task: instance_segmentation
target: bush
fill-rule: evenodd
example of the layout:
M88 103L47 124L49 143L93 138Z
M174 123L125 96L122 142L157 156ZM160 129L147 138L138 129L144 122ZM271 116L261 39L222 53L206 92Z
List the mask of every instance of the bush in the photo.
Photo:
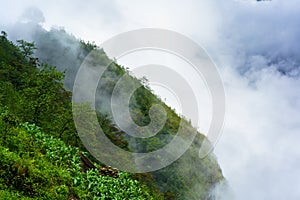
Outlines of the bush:
M0 135L0 185L2 189L0 192L0 199L67 199L72 197L82 199L161 199L158 194L156 198L152 197L151 191L146 187L141 185L139 181L133 179L130 173L119 172L118 178L100 175L98 169L94 169L83 171L81 167L80 150L78 148L67 145L61 140L53 137L44 133L40 128L33 124L25 123L8 127L8 122L2 120L11 116L6 108L0 107L0 128L6 127L6 138L4 142L4 135ZM87 153L81 152L86 155Z

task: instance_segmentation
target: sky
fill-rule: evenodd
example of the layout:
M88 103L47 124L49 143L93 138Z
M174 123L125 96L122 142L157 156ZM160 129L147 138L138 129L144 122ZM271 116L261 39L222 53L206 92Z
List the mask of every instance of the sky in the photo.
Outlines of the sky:
M62 27L77 37L100 44L113 36L123 32L141 28L160 28L172 30L185 35L204 47L218 68L224 84L226 96L226 118L221 138L216 146L214 151L225 176L229 183L232 195L238 200L243 199L249 200L258 199L300 199L300 152L299 148L300 136L300 47L300 5L298 0L288 0L284 1L274 0L256 2L252 0L226 0L222 1L210 0L166 1L153 0L148 2L135 0L129 1L116 1L92 0L86 1L72 0L56 1L14 0L8 1L0 0L0 29L4 29L11 24L31 17L23 14L27 8L32 7L39 9L43 13L38 19L47 30L53 27ZM123 65L131 67L139 64L141 55L118 61ZM204 114L201 131L205 133L209 120L210 110L203 106ZM164 57L158 61L165 64L180 65L179 61ZM170 104L176 107L176 101L168 96ZM219 199L226 199L226 195L222 194ZM203 88L198 85L194 85L195 89ZM160 57L149 53L144 55L154 55L155 59ZM207 105L206 99L202 105Z

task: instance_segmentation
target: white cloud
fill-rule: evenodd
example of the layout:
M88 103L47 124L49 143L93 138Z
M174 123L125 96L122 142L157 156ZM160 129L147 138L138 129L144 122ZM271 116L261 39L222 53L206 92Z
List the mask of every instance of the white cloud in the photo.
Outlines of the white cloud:
M204 46L218 65L225 83L227 102L227 118L222 137L216 149L217 156L224 173L237 199L300 199L300 193L298 189L300 185L300 153L298 146L300 135L300 82L299 78L300 54L300 5L297 0L256 2L251 0L205 1L160 1L154 0L147 3L143 1L88 1L38 1L34 0L24 1L20 0L6 1L0 0L0 19L1 25L16 21L26 7L32 5L41 9L45 16L47 28L53 25L63 26L78 37L99 43L121 32L139 28L152 27L170 29L186 35ZM277 69L286 70L289 77L279 73Z
M297 147L300 136L300 119L296 116L300 116L300 95L298 87L300 81L279 75L279 74L270 70L260 72L260 79L256 81L255 86L247 85L247 80L231 71L223 73L225 80L229 80L226 85L227 97L227 118L223 136L216 148L216 153L221 164L223 171L235 193L236 199L296 199L300 197L298 187L300 184L300 174L299 165L300 153Z
M215 149L225 175L228 179L237 199L299 199L300 195L298 188L300 184L300 172L299 167L300 153L297 147L300 136L300 109L299 72L299 60L298 56L300 52L299 45L295 42L299 40L299 14L300 8L295 1L275 1L263 3L243 2L223 2L228 17L223 21L227 28L223 31L228 53L221 59L226 59L222 72L226 84L227 100L227 118L223 136ZM288 76L279 73L278 69L287 71Z

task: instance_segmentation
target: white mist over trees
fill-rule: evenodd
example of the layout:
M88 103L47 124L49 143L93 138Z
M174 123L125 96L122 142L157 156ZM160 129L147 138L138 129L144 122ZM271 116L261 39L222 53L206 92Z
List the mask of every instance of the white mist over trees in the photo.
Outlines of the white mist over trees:
M64 25L69 23L66 29L78 36L99 42L104 39L120 32L143 27L159 27L174 30L187 35L198 42L204 45L218 66L225 84L227 99L227 118L222 137L215 151L222 168L236 199L299 199L300 195L298 188L300 178L299 165L300 155L298 145L300 129L299 124L300 109L299 72L299 57L300 21L299 16L300 8L298 0L280 1L231 0L227 1L191 1L186 5L178 1L166 1L162 3L158 1L152 1L148 3L133 1L127 4L117 0L104 8L112 12L103 19L103 11L99 14L89 5L77 1L73 2L69 9L65 7L65 12L56 12L54 3L31 3L47 11L45 15L47 19L52 13L56 13L58 17L51 17L51 25ZM2 20L13 21L12 15L18 15L3 10L1 14ZM19 38L30 39L29 32L23 31ZM20 11L26 6L17 6L16 10ZM28 30L34 30L36 26L27 26ZM85 12L80 13L78 8L84 8ZM8 31L10 38L15 34ZM93 7L101 7L96 2ZM11 5L7 7L13 9L15 6ZM108 17L109 24L104 23ZM218 195L221 199L224 195ZM77 11L72 12L71 8ZM75 21L79 21L76 25Z

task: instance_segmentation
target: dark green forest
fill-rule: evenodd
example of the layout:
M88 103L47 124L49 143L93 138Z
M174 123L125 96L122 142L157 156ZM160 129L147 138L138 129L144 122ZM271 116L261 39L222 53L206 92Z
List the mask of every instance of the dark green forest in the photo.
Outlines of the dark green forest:
M3 30L0 37L0 182L0 199L213 199L211 192L216 185L224 179L220 168L213 154L209 155L203 159L198 158L198 151L205 136L198 133L189 149L185 152L183 156L172 164L155 172L132 174L105 165L97 160L90 154L82 143L78 135L74 124L72 112L72 89L77 70L87 55L93 50L97 52L97 60L109 66L98 84L96 96L96 110L99 123L107 137L117 146L131 152L148 152L156 150L169 143L177 132L180 122L184 122L184 130L188 132L197 131L184 117L179 115L154 94L144 81L131 76L128 70L106 56L105 51L92 43L77 39L62 29L53 29L47 31L37 27L34 36L34 41L27 42L21 38L15 41L10 41L7 35ZM129 136L116 126L113 119L109 100L116 84L122 75L127 75L128 79L139 86L132 96L130 103L130 109L134 120L139 126L147 125L150 121L149 110L153 104L161 104L166 111L167 117L165 125L156 136L145 139Z

